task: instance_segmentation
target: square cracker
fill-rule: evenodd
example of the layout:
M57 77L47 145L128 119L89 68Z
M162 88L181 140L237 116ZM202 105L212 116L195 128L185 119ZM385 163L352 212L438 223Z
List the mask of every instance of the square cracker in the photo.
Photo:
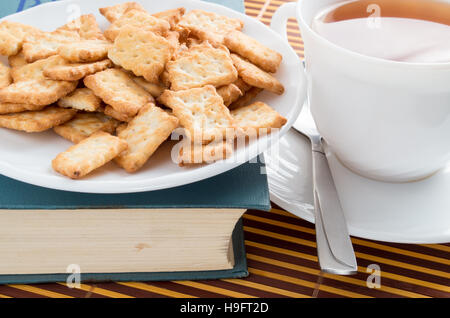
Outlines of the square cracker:
M25 25L20 23L7 21L2 21L0 24L0 55L11 56L18 54L22 50L23 42L26 36L35 35L42 33L43 32L31 26Z
M140 86L134 82L132 78L124 71L117 69L108 69L106 70L89 76L84 79L85 86L90 89L107 104L112 106L117 111L125 114L129 116L135 116L142 107L146 104L154 101L153 97L145 90Z
M234 149L232 144L225 141L214 142L214 141L206 145L198 144L193 144L188 141L181 146L177 161L180 166L209 163L212 163L216 161L223 160L229 158L232 154Z
M108 68L113 66L109 59L104 59L106 60L96 62L86 63L77 63L71 64L68 62L64 64L50 67L47 67L44 71L44 75L49 78L54 80L65 81L75 81L83 78L87 76L104 70Z
M160 108L152 104L150 104L143 107L135 118L128 124L127 128L118 133L118 137L127 141L128 145L128 150L123 153L114 160L128 172L131 173L138 171L143 166L159 147L171 134L178 126L178 119L170 115Z
M79 143L71 147L66 151L58 155L52 162L53 169L59 173L73 179L78 179L85 176L94 170L104 165L112 160L128 148L127 143L119 138L102 131L100 131L83 140Z
M165 37L170 29L170 24L165 20L157 18L144 11L134 10L130 10L117 20L111 24L109 28L104 33L107 39L113 42L119 34L122 28L126 26L134 27L139 29L156 33Z
M83 111L91 112L95 112L100 108L102 100L94 94L93 91L88 88L79 88L70 94L62 98L58 102L58 106L65 108L71 108Z
M251 133L255 133L259 136L259 129L267 129L266 132L270 132L274 128L280 128L286 124L287 119L282 116L268 105L262 102L256 102L252 104L231 111L231 114L237 126L241 128L244 132Z
M74 117L77 111L72 109L64 109L52 106L39 111L31 111L14 114L4 115L0 115L0 127L23 131L31 133L34 132L41 132L52 128L68 121Z
M228 107L231 104L237 100L242 96L243 96L243 92L239 89L239 87L234 84L228 84L230 85L223 86L217 89L217 93L221 96L224 102L224 105Z
M201 88L194 88L186 90L176 91L171 91L167 90L160 96L159 100L165 105L169 107L173 110L173 114L180 120L180 123L187 131L191 140L198 141L205 143L215 139L225 139L231 128L234 132L235 125L227 107L223 104L223 100L221 96L217 94L216 90L212 85L208 85Z
M178 24L179 27L188 29L191 33L191 34L200 39L209 41L212 45L218 45L223 44L224 36L228 33L234 30L242 30L244 23L237 19L231 18L214 13L200 10L192 10L183 16Z
M0 114L7 114L18 113L28 111L35 111L43 109L43 108L47 106L42 106L27 104L22 104L4 103L0 103Z
M264 89L266 89L276 94L280 95L284 93L284 87L275 77L268 73L262 70L253 64L243 59L239 56L235 54L231 54L232 59L236 68L237 68L239 75L244 81L250 85Z
M52 56L58 54L58 48L63 44L81 40L78 32L74 31L61 30L57 30L52 32L43 32L37 35L27 36L24 41L23 46L23 53L27 62L32 62Z
M156 84L147 81L143 78L141 77L137 77L133 76L133 80L140 86L142 87L155 98L159 97L164 91L167 88L161 83Z
M263 89L256 87L251 87L244 95L228 106L230 110L236 109L241 107L249 105L254 98L260 93L264 90Z
M68 43L61 45L58 49L58 54L68 61L75 63L95 62L107 58L109 48L113 45L109 41L95 40L83 40L76 42Z
M172 9L152 14L154 16L160 19L166 20L169 23L172 30L174 29L181 19L185 12L185 8L181 7L180 8Z
M14 83L6 88L0 89L0 102L7 103L18 103L38 105L50 105L75 90L77 86L78 82L72 82L48 80L35 80L34 79L27 81L22 81Z
M131 122L134 117L123 113L119 112L112 107L108 105L107 105L104 110L104 114L113 118L121 122L127 122L125 123Z
M99 131L103 131L111 134L115 132L116 127L118 126L119 122L112 118L101 113L78 113L73 119L59 126L53 128L56 133L66 139L76 144L87 138L93 134Z
M133 2L128 2L116 5L99 9L100 13L111 23L112 23L119 19L127 12L131 10L137 10L146 12L146 11L139 3Z
M132 27L127 27L122 28L113 45L109 51L108 56L114 63L123 67L124 69L132 71L137 76L142 76L148 81L155 83L159 83L159 76L163 71L172 54L172 46L166 39L150 31L142 30Z
M79 33L81 39L86 40L106 40L106 39L96 20L95 16L92 14L87 14L81 16L78 18L71 21L65 25L57 29L58 30L75 31Z
M228 50L224 47L215 48L207 43L194 46L187 50L179 53L176 60L169 62L166 67L169 74L169 79L172 85L171 90L181 90L208 85L221 86L230 84L237 80L238 74L230 57Z
M42 59L37 61L20 67L16 67L11 70L12 79L15 82L23 81L47 79L44 74L44 70L48 68L60 65L64 65L68 63L64 59L57 55Z
M0 62L0 89L8 86L12 83L11 68L7 66Z
M224 40L224 44L232 51L237 53L262 69L267 72L275 73L281 63L282 59L282 55L279 53L263 45L259 42L253 38L239 31L232 31L225 36Z

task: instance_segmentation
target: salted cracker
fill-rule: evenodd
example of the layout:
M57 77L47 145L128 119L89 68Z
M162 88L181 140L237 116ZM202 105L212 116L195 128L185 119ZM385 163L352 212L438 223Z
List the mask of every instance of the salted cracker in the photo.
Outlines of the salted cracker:
M111 23L115 22L117 20L121 17L128 11L133 10L137 10L146 12L144 8L138 3L134 2L127 2L120 4L116 5L99 9L100 13Z
M262 70L253 64L243 59L239 56L235 54L231 54L232 59L236 68L237 68L239 75L244 81L250 85L264 89L266 89L276 94L280 95L284 93L284 87L275 77L268 73Z
M175 117L170 115L160 108L152 104L148 104L142 108L137 116L128 124L127 128L119 133L118 137L124 140L128 143L129 148L114 160L129 173L135 172L142 168L149 159L160 146L171 134L178 126L179 120Z
M234 84L230 84L221 87L217 89L217 93L222 97L225 106L228 106L238 99L242 96L243 96L243 92L239 89L239 87Z
M84 79L84 84L89 88L108 105L112 106L115 110L128 116L135 116L144 105L148 103L154 102L153 97L144 89L133 81L133 79L125 72L116 68L110 69L89 76Z
M74 63L79 63L94 62L103 60L107 57L109 48L112 46L112 43L108 41L98 40L84 40L76 42L62 44L58 49L58 54L68 61Z
M58 106L65 108L71 108L83 111L92 112L97 111L100 107L102 102L101 99L94 94L93 91L88 88L79 88L70 94L62 98L58 102Z
M56 101L70 93L76 89L78 83L74 82L47 80L41 79L43 80L37 80L21 81L14 83L7 87L0 89L0 102L7 103L18 103L38 105L49 105L56 102Z
M47 58L36 61L37 62L30 63L20 67L14 67L11 71L11 75L14 82L24 81L28 81L33 79L36 80L47 79L44 74L44 70L51 67L68 64L65 60L59 56L55 55Z
M224 47L215 48L207 43L194 46L187 50L179 53L176 60L169 62L166 67L168 72L172 90L182 90L197 87L201 87L206 85L221 86L230 84L237 80L238 74L230 57L228 50Z
M106 60L96 62L86 63L78 63L70 64L68 61L66 64L49 67L44 70L44 75L48 78L55 80L64 81L75 81L83 78L87 76L104 70L108 68L113 66L111 61L108 59L104 59Z
M28 64L22 51L21 50L18 54L14 55L8 57L8 60L10 67L14 68L23 66L27 64Z
M132 71L137 76L142 76L148 81L155 83L159 83L159 76L163 71L172 54L173 50L170 43L164 38L150 31L137 29L136 27L127 27L123 27L116 39L114 44L109 51L108 56L115 64L123 67L124 69Z
M12 56L17 54L21 51L23 44L24 40L27 36L36 35L43 32L34 27L16 22L6 21L2 21L0 24L0 55L8 56Z
M142 87L155 98L159 97L164 91L167 88L161 83L156 84L146 81L144 78L140 77L135 77L134 75L133 79L138 85Z
M259 67L266 72L275 73L280 65L282 60L282 55L279 53L265 46L259 42L255 39L239 31L232 31L225 36L224 40L224 44L232 51L247 59L251 62Z
M183 16L178 24L179 27L188 29L191 33L191 34L200 39L209 41L212 45L218 45L223 44L225 35L234 30L242 30L244 23L237 19L231 18L214 13L201 10L192 10Z
M74 31L79 33L81 39L86 40L106 40L106 39L96 20L95 16L92 14L85 14L76 19L71 21L65 25L57 29L58 30Z
M260 93L264 90L263 89L256 87L251 87L244 95L228 106L230 110L236 109L241 107L249 105L254 98Z
M214 141L206 145L190 143L183 144L180 150L179 155L177 159L178 164L182 166L200 164L205 164L211 163L229 158L233 153L233 145L225 141L221 141L217 142Z
M77 31L58 30L51 32L43 32L39 34L35 35L27 36L24 41L23 46L23 53L27 62L32 62L52 56L58 54L58 48L63 44L81 40Z
M109 41L114 41L119 34L122 28L128 26L137 28L143 30L153 32L160 35L165 36L170 29L170 24L166 21L162 19L157 18L144 11L136 10L130 10L117 20L111 24L104 34Z
M286 123L287 119L282 116L268 105L262 102L256 102L252 104L231 111L231 114L234 120L236 125L241 128L244 132L248 133L249 132L259 134L259 129L265 129L265 132L269 133L271 129L283 127Z
M112 160L128 148L127 143L119 138L102 131L100 131L83 140L79 143L71 147L66 151L58 155L52 162L52 166L55 171L72 179L78 179L85 176L94 170L104 165Z
M119 123L118 121L112 118L101 113L77 113L74 118L67 122L62 125L57 126L53 128L56 133L66 139L76 144L87 138L95 133L99 131L103 131L111 134L115 132L115 130Z
M180 120L180 124L188 131L190 139L202 141L202 143L207 143L212 140L217 139L225 139L230 130L235 128L233 120L228 109L223 103L222 97L218 95L214 86L208 85L201 88L194 88L186 90L176 91L171 91L167 90L160 96L159 101L172 109L174 115Z
M64 109L52 106L39 111L30 111L14 114L0 115L0 127L24 131L29 133L45 131L68 121L75 116L77 111L72 109Z
M185 12L185 8L181 7L180 8L172 9L152 14L155 17L165 20L169 23L172 30L174 29L181 19Z
M28 111L35 111L43 109L43 108L47 106L38 105L24 104L4 103L0 103L0 114L7 114L18 113Z
M0 62L0 89L8 86L12 83L11 68L7 66Z
M127 122L125 123L131 122L134 117L135 116L130 116L126 114L120 112L116 110L112 107L108 105L107 105L104 110L104 114L109 116L121 122Z

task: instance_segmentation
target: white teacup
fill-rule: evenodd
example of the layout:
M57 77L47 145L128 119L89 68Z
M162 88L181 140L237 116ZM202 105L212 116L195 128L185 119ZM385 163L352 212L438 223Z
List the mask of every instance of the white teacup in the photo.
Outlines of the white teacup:
M450 63L437 63L433 64L396 62L362 55L335 45L321 36L311 29L311 24L315 16L323 9L344 0L301 0L281 6L274 16L272 26L279 31L285 31L287 19L296 13L305 46L305 57L308 82L308 94L313 116L320 132L332 150L344 165L363 176L379 180L394 182L404 182L418 180L428 176L445 166L450 159Z

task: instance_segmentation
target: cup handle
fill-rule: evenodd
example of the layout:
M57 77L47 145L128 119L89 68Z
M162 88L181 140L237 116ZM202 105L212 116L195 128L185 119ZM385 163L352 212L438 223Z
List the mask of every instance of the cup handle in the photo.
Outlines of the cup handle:
M292 17L295 17L295 12L297 4L296 2L290 2L284 4L278 8L276 12L273 14L270 27L284 38L283 39L288 42L287 34L286 31L286 27L288 19Z

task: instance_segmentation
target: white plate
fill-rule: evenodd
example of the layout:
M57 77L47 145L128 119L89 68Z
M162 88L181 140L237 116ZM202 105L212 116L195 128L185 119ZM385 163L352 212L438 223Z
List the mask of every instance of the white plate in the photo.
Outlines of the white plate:
M67 149L72 144L51 132L36 134L27 134L0 128L0 173L12 178L39 186L70 191L96 193L123 193L149 191L183 185L211 177L236 167L244 162L236 162L233 157L226 161L195 168L179 168L170 158L171 145L167 144L153 156L143 170L135 174L128 174L111 163L83 180L73 181L59 175L52 170L51 161L59 153ZM303 70L300 59L289 45L275 32L257 20L222 6L201 1L183 0L145 1L139 1L150 12L156 12L182 6L188 10L201 9L243 20L245 24L244 32L283 54L283 62L276 76L284 85L287 91L282 96L266 93L261 94L260 100L266 102L288 119L288 123L278 134L285 134L298 116L306 91L306 84L299 75ZM103 29L109 24L98 12L98 8L126 2L123 0L73 0L47 3L4 18L9 20L28 24L49 31L65 24L79 11L83 14L94 13ZM253 158L267 149L279 135L274 134L266 138L262 138L246 147L238 148L236 155L240 158Z
M404 243L446 243L450 241L450 164L432 177L418 182L401 184L385 183L367 179L355 174L340 164L333 154L328 154L328 159L340 198L351 235L364 238L381 241ZM312 186L311 151L310 141L305 137L292 129L280 140L278 156L269 152L265 154L272 201L286 210L310 222L314 222L314 214Z

